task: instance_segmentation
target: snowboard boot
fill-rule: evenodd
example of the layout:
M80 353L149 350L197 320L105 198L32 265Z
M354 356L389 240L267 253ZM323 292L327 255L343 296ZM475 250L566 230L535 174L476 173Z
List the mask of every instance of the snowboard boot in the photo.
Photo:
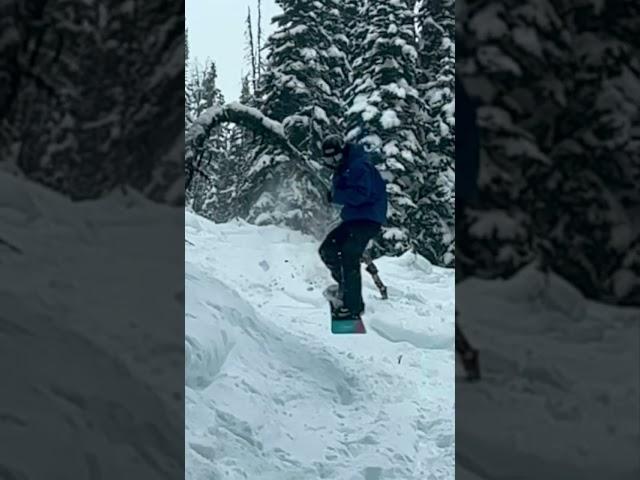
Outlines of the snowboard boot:
M323 295L333 304L340 307L343 305L343 295L342 290L340 286L336 284L332 284L324 290Z
M335 311L334 315L334 319L337 320L349 320L353 319L360 318L360 314L356 314L347 308L345 307L340 307Z
M343 318L361 318L365 311L365 306L363 302L358 310L359 311L352 310L342 305L340 307L336 312L336 319Z
M357 314L348 309L344 307L343 298L343 291L342 287L336 284L333 284L326 288L323 295L331 301L335 301L335 305L339 307L337 311L342 317L346 318L350 318L359 317L364 314L365 310L365 305L363 302Z

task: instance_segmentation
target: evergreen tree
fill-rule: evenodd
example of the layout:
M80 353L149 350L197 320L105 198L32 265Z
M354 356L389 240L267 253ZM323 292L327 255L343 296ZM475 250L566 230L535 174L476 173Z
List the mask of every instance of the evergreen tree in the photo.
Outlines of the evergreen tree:
M327 64L330 71L328 79L329 86L341 103L340 118L335 119L340 122L340 127L343 128L344 122L346 91L353 79L351 67L350 53L353 47L353 42L349 37L350 30L357 15L357 3L352 0L326 0L326 6L322 16L327 34L330 38L330 48L325 52Z
M232 125L228 130L226 149L227 154L222 157L221 164L216 181L217 193L215 197L215 204L211 205L210 209L215 212L213 219L218 222L225 222L239 215L242 210L241 205L242 200L239 196L239 187L242 183L252 152L254 141L251 132L240 126ZM255 101L252 95L249 76L245 76L242 80L242 86L240 98L240 104L251 106Z
M188 34L188 30L189 29L185 28L185 77L184 81L185 85L185 129L189 128L190 122L190 112L192 108L192 98L191 83L189 80L189 53Z
M187 200L192 206L195 211L210 217L216 216L212 209L216 203L217 190L216 185L226 151L226 132L222 126L214 130L205 143L204 149L205 153L198 165L193 166L194 170L186 173L192 176L187 193ZM196 65L193 71L189 87L192 94L191 116L196 118L209 108L225 104L223 95L216 85L217 74L215 63L211 62L202 70Z
M261 85L261 78L263 70L262 59L262 44L263 40L262 23L262 7L261 0L258 0L257 11L258 9L257 31L257 35L256 40L257 44L256 48L257 70L257 80L256 85Z
M418 9L420 67L418 71L419 81L419 92L427 107L416 116L418 126L422 131L419 136L427 151L425 174L429 181L422 185L417 197L418 210L411 220L415 225L412 229L416 235L414 240L419 249L430 260L452 266L455 258L454 247L455 224L454 197L455 184L454 180L455 76L455 8L453 0L424 0Z
M251 10L249 6L246 19L245 34L247 42L245 49L245 58L249 64L251 72L251 79L254 92L257 90L258 68L256 57L256 48L253 33L253 26L251 18Z
M525 190L538 182L527 183L527 175L544 168L550 161L537 142L535 133L523 123L525 119L536 107L548 115L559 107L558 96L549 94L554 77L559 75L563 60L558 53L566 50L561 36L547 34L557 17L556 11L552 7L537 16L525 15L528 5L515 3L508 5L486 4L477 6L468 22L461 25L473 38L468 42L455 40L458 59L457 68L466 80L470 93L490 99L491 105L479 109L478 117L482 132L484 152L480 201L486 205L486 214L469 216L469 230L475 242L464 242L476 249L472 252L464 252L466 257L477 259L476 273L500 264L503 274L510 274L532 259L535 250L547 251L547 245L536 244L531 227L536 224L533 213L518 200L526 197L532 200L531 193ZM505 31L513 28L525 29L531 34L533 46L525 44L513 45ZM487 91L474 89L481 78L486 79ZM525 83L528 89L526 100L522 95ZM482 56L477 56L478 46L482 47ZM467 44L474 47L469 51L464 50ZM545 56L546 62L541 61L541 51ZM495 17L495 22L486 21ZM468 71L474 75L464 75Z
M189 52L188 35L188 28L185 27L185 72L188 71Z
M353 60L353 83L347 92L349 108L347 112L348 139L362 143L366 149L380 152L381 162L378 166L387 183L390 196L389 227L384 234L383 249L391 253L400 253L411 247L412 230L416 225L410 221L418 207L415 202L421 186L425 181L423 170L426 159L425 151L419 140L415 117L425 109L417 89L417 55L413 13L404 2L369 1L360 12L360 20L355 27L354 36L355 40L364 39L362 43L352 50L359 53Z
M336 33L345 37L341 40L346 46L346 52L350 67L354 65L360 55L360 51L361 47L364 42L364 38L365 30L361 28L363 9L365 2L364 0L346 0L339 2L338 8L342 20L338 26L341 30Z
M421 138L426 140L429 152L438 154L449 167L453 167L454 149L455 105L455 5L453 0L424 0L418 12L419 34L419 91L427 106L425 120L418 125L424 128Z
M535 258L545 271L553 270L567 278L590 297L626 301L637 291L638 277L629 274L634 255L628 251L638 245L630 215L640 199L627 182L637 171L637 152L631 131L638 118L639 92L630 86L640 81L635 53L639 43L628 29L639 26L632 19L639 9L634 2L621 2L602 8L602 3L566 1L553 3L509 2L505 5L488 2L477 6L464 25L474 49L462 53L459 68L468 72L468 83L486 104L480 112L486 154L481 196L482 206L473 216L471 231L476 238L474 258L485 259L475 265L476 272L485 275L506 275Z
M338 49L332 43L326 27L327 23L335 18L335 13L318 5L326 6L326 0L311 3L292 0L280 0L283 14L274 18L277 28L267 41L268 54L267 64L260 88L259 109L267 116L282 123L288 138L296 148L314 158L319 154L322 139L327 133L339 131L342 104L332 87L333 80L329 58ZM261 223L282 223L309 231L327 217L327 209L324 200L325 192L320 190L313 178L328 174L319 168L303 165L269 144L259 144L254 152L253 161L242 188L242 202L246 209L247 219Z
M137 5L134 16L129 4L112 4L106 9L104 2L54 2L31 2L27 5L9 3L4 5L1 17L0 68L2 83L0 90L0 161L4 167L78 200L99 198L116 189L128 185L163 203L180 173L179 159L166 153L174 150L183 127L179 113L183 107L183 99L174 93L184 85L182 76L184 44L181 4L160 5L148 2ZM150 43L145 36L153 25L156 40ZM155 122L148 122L151 111Z

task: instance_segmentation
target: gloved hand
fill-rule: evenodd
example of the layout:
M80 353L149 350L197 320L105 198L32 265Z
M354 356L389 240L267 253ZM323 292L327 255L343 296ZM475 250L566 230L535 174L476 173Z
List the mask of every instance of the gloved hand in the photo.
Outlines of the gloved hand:
M332 199L333 199L332 195L332 191L330 190L328 190L326 196L327 201L328 203L332 203Z

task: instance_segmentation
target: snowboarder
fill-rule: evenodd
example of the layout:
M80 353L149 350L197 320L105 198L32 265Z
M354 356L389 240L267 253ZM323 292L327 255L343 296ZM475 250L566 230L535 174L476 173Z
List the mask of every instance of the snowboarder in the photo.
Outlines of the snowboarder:
M387 207L386 185L379 172L371 162L367 153L361 145L344 142L339 135L330 135L322 142L322 164L333 170L332 188L327 194L328 201L342 206L340 224L330 232L320 246L319 253L322 260L330 271L333 278L338 284L338 296L343 304L334 313L334 319L360 318L365 308L362 297L361 272L360 261L369 241L377 235L386 221Z
M455 79L456 125L455 150L455 172L456 226L458 230L463 224L462 220L468 202L472 200L476 193L479 170L479 142L475 108L457 75ZM460 355L468 380L476 380L480 378L478 351L472 347L460 328L457 321L458 313L456 309L455 340L455 350ZM457 274L456 279L461 278Z

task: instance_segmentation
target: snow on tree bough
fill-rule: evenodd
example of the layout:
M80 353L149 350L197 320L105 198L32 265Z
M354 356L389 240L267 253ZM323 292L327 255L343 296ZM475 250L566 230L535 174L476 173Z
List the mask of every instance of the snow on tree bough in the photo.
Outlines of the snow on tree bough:
M187 171L187 189L192 179L194 171L201 167L205 141L214 129L224 123L234 123L243 126L276 146L296 160L296 166L311 173L310 178L322 188L327 188L318 173L318 169L313 166L308 158L293 145L286 136L282 124L262 114L258 109L235 102L222 106L218 106L209 108L193 121L185 136L185 159Z

